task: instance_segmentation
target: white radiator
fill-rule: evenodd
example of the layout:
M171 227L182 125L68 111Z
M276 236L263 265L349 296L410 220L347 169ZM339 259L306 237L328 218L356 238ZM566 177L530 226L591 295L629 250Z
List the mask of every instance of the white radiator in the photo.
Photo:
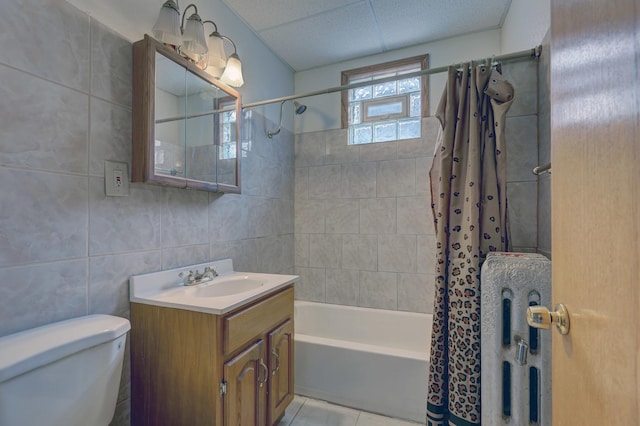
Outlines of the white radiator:
M551 262L543 255L528 253L490 253L481 268L481 392L482 424L488 426L511 425L525 426L532 425L551 426L551 330L540 330L529 327L526 320L526 309L531 305L551 306Z

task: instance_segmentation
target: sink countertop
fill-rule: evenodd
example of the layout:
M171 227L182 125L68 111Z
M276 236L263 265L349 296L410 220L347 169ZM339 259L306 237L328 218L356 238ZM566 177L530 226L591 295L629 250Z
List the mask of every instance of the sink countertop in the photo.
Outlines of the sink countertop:
M295 275L271 274L234 271L231 258L199 264L186 266L178 268L133 276L129 280L131 302L196 311L220 315L226 313L284 287L299 281L299 276ZM195 295L217 284L224 284L228 287L231 280L236 281L248 280L261 282L258 287L232 294L213 297L199 297ZM182 280L179 276L180 272L198 271L202 272L206 266L218 271L218 276L207 282L190 286L184 286Z

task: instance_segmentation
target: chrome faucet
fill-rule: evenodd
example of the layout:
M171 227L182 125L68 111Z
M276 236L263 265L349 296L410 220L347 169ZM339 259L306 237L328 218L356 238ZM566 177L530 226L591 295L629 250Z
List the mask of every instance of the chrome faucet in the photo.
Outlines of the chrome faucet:
M209 281L218 276L218 274L216 270L207 266L201 274L197 269L195 272L190 270L188 274L184 271L178 274L180 278L185 277L182 283L186 286L190 286L202 283Z
M200 281L204 280L207 281L212 279L218 276L218 274L216 270L207 266L204 270L203 274L200 277ZM197 271L196 270L196 274L197 276ZM198 279L197 277L195 278Z

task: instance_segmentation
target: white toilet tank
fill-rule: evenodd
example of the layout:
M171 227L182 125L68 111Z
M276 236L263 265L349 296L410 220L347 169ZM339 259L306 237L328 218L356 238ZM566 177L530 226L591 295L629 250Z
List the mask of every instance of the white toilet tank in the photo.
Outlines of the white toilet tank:
M113 418L119 388L127 331L131 328L127 319L106 315L90 315L47 325L0 338L0 426L107 426Z

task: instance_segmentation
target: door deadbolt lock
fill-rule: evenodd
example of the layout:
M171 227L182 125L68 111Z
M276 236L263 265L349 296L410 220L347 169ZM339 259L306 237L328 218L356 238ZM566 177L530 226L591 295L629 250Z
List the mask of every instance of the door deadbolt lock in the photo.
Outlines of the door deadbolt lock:
M527 321L530 326L536 328L549 329L553 323L560 333L564 335L568 334L570 329L569 313L564 304L557 304L554 313L547 308L542 306L530 306L527 310Z

